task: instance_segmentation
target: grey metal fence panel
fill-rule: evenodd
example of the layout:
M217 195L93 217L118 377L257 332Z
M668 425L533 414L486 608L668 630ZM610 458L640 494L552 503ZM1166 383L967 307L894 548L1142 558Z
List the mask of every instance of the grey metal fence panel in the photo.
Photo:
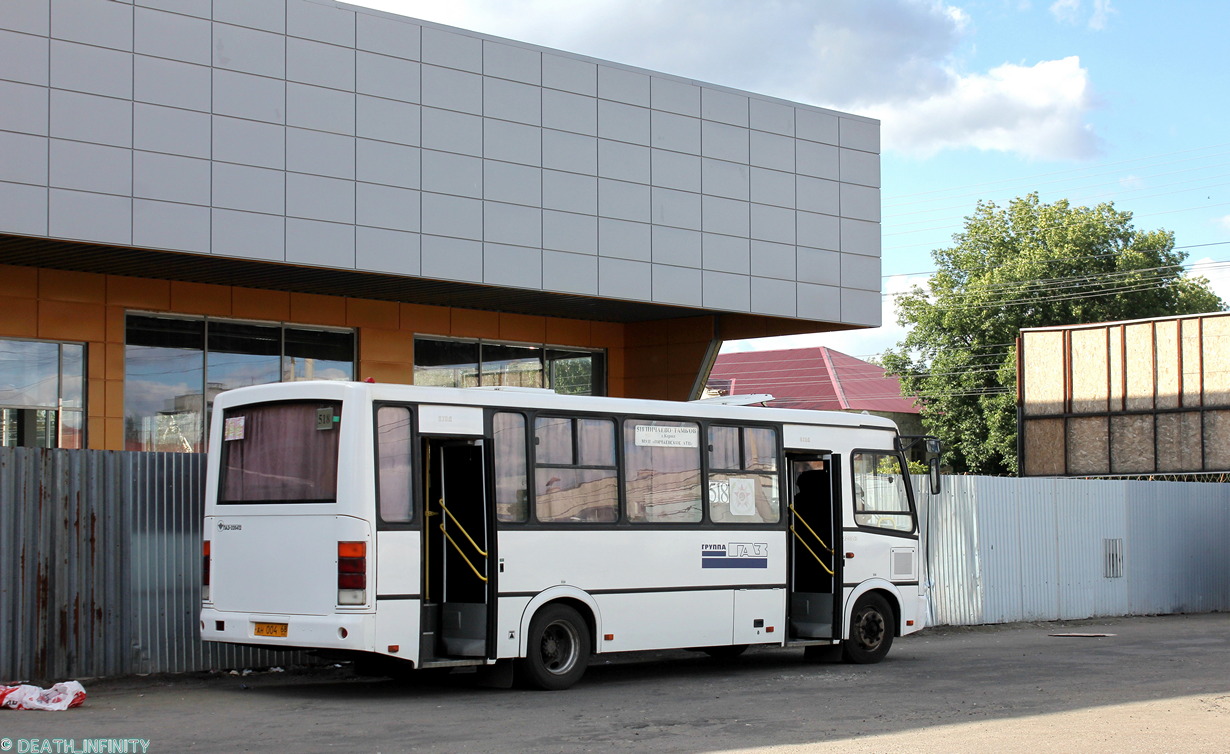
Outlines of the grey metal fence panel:
M921 495L929 545L932 625L950 625L1086 618L1098 616L1230 610L1230 484L1027 478L945 477L945 493L932 499ZM1108 567L1108 549L1118 555L1122 573Z
M306 656L201 642L198 629L205 455L0 448L0 682L261 666L306 662Z

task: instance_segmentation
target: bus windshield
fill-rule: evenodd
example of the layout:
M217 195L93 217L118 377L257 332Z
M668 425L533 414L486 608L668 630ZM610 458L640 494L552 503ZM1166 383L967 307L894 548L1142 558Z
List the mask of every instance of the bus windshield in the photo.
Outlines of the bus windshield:
M336 498L341 402L314 401L253 404L224 412L219 503L246 503L334 502Z

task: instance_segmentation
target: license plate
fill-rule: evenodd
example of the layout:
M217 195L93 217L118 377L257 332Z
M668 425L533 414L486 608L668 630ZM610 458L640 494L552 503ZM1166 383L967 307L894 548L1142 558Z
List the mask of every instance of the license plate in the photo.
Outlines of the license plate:
M258 622L254 624L254 635L258 636L273 637L287 637L288 633L288 624L282 623L266 623Z

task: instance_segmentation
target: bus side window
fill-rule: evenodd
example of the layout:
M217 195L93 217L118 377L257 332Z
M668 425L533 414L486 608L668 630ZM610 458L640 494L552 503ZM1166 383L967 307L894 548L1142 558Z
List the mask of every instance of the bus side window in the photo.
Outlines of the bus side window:
M524 416L517 413L500 412L493 415L494 456L496 511L497 520L503 522L525 522L528 517L528 484L526 442L526 421Z
M906 480L899 456L893 453L857 452L852 455L855 519L859 526L889 529L900 531L913 531L914 524L906 489Z
M637 523L699 523L702 518L700 435L699 427L696 423L660 420L629 419L624 424L624 484L628 520Z
M618 495L614 437L614 421L607 419L599 419L541 416L535 419L535 516L541 522L578 523L614 523L618 517Z
M380 519L387 523L405 523L410 521L413 514L411 491L411 452L412 448L411 429L412 425L410 409L400 406L381 406L377 413L378 494Z
M772 429L748 427L712 426L709 430L709 471L708 484L710 520L719 523L776 523L780 518L780 497L778 485L777 450L776 432Z

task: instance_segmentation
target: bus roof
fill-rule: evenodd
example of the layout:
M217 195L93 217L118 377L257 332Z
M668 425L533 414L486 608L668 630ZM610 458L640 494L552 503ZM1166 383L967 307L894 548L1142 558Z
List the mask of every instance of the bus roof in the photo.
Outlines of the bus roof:
M323 399L338 400L359 394L372 401L408 402L599 413L636 414L642 413L724 421L754 421L864 428L896 432L896 425L889 419L869 414L721 404L701 401L683 402L659 400L558 394L548 389L455 388L396 384L314 380L266 384L233 389L217 395L216 406L227 408L237 405L283 400Z

